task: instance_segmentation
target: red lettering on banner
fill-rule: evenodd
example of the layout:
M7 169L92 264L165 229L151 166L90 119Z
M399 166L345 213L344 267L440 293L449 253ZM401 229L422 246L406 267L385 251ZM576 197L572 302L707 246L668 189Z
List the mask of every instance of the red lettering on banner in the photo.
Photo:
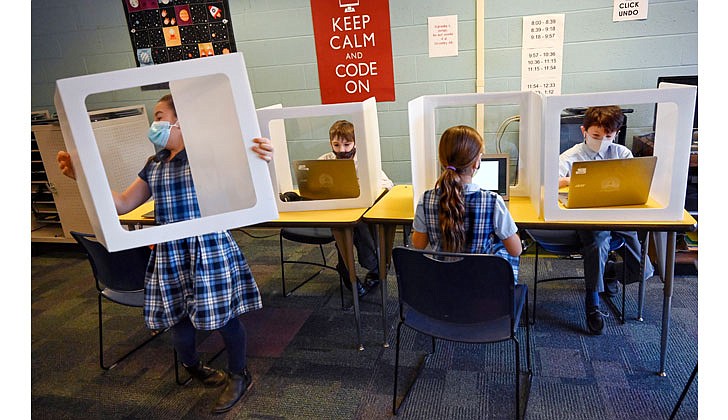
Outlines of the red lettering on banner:
M358 5L341 6L339 2L328 0L310 0L312 13L322 103L358 102L375 96L377 101L395 101L389 6L389 0L360 0Z

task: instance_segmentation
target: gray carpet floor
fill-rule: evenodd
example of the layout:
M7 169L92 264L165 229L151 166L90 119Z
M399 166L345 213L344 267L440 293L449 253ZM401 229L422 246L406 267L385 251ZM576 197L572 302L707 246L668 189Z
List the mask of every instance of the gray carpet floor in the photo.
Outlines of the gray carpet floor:
M342 310L337 274L329 269L289 297L281 296L278 237L275 230L248 230L255 238L235 231L263 295L264 310L241 316L248 331L248 365L255 378L252 389L228 414L212 416L209 411L220 391L193 383L183 386L176 384L170 333L165 333L107 372L99 368L97 292L86 256L74 245L48 246L33 244L32 268L31 417L41 419L113 418L130 419L204 418L269 419L372 419L391 418L397 308L396 278L391 270L387 286L387 348L383 347L383 338L379 290L366 296L361 302L363 351L357 351L353 311ZM657 277L648 281L643 322L636 321L638 285L627 286L627 324L610 316L603 336L590 336L585 333L583 281L575 280L539 284L537 320L531 331L533 374L525 419L667 419L698 359L698 279L695 273L677 276L675 281L666 377L658 377L662 284ZM514 358L511 343L480 345L439 342L435 352L427 361L397 417L403 419L508 419L514 415ZM140 309L104 303L105 351L109 359L148 336ZM402 341L399 401L415 375L416 367L429 348L428 339L405 328ZM581 261L540 257L540 277L582 272ZM698 379L689 390L676 418L695 419L698 413ZM199 333L199 347L204 358L211 358L222 345L218 334ZM319 250L313 246L287 245L289 258L315 259ZM532 290L534 257L528 253L521 258L521 280ZM313 270L309 267L295 266L286 271L291 284ZM223 369L227 360L224 352L210 364ZM335 263L335 249L327 247L329 259ZM352 298L345 293L345 304Z

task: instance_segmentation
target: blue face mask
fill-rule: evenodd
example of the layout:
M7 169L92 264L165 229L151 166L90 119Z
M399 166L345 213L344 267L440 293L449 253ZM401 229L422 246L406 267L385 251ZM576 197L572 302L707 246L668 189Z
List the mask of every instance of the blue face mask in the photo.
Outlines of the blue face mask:
M148 139L156 146L160 148L164 148L167 144L171 131L171 127L178 126L177 123L171 124L167 121L154 121L151 125L148 131Z

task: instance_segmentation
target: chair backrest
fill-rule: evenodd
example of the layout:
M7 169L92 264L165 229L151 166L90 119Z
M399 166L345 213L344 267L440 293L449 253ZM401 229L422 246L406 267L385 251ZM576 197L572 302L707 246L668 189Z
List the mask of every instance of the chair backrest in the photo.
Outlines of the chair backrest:
M470 324L484 323L514 317L514 276L512 266L503 258L493 255L434 252L396 246L393 250L393 256L399 292L400 310L412 309L435 320L453 323ZM511 331L503 331L507 337Z
M152 250L147 246L116 252L110 252L100 243L96 241L94 235L75 232L70 232L75 240L83 247L87 254L95 279L100 290L106 288L118 291L134 291L143 290L147 264Z

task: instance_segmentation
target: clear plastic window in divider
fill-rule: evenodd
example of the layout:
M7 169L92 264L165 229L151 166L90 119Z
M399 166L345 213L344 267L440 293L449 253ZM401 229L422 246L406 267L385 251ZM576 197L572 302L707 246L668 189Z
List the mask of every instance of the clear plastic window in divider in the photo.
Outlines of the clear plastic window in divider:
M450 126L464 124L480 130L484 138L486 153L507 153L510 157L510 197L528 197L537 213L547 221L591 220L666 221L682 220L686 181L693 133L692 128L697 88L692 86L662 83L658 89L650 89L566 95L543 96L532 92L512 92L428 95L416 98L408 103L414 207L425 190L433 187L441 171L436 152L440 134ZM655 155L657 161L646 204L635 206L578 208L567 208L559 202L558 174L560 153L583 140L581 129L583 113L589 106L619 105L624 111L626 124L615 140L629 148L633 156ZM654 139L647 148L639 138L651 130L650 139Z
M653 221L678 221L683 220L686 186L693 132L693 119L696 97L696 87L674 84L662 84L660 88L638 90L550 96L544 97L543 165L544 169L543 198L543 218L548 221L587 220ZM624 113L624 124L613 141L625 146L633 157L657 156L646 202L639 204L598 206L582 208L570 208L558 196L570 193L558 187L559 169L559 155L569 148L585 141L581 128L584 113L588 107L618 105ZM636 171L634 177L621 182L625 194L632 193L632 187L650 174L637 175ZM620 182L611 182L610 188ZM649 144L642 139L650 138Z
M276 105L257 110L262 135L270 138L275 148L274 160L270 168L279 211L284 212L354 208L365 208L372 205L381 192L378 187L378 175L381 168L380 142L375 99L371 98L362 102L322 105L287 107ZM353 124L356 151L352 159L333 159L329 154L332 150L329 137L329 131L332 125L342 120Z
M499 93L484 93L433 95L422 96L409 102L410 147L412 162L412 178L415 206L424 191L433 187L440 174L442 169L438 159L438 147L440 136L447 128L457 125L468 125L480 132L484 140L485 154L508 154L510 196L529 196L537 206L541 179L541 145L539 136L541 127L541 100L537 93L529 92L501 92Z

